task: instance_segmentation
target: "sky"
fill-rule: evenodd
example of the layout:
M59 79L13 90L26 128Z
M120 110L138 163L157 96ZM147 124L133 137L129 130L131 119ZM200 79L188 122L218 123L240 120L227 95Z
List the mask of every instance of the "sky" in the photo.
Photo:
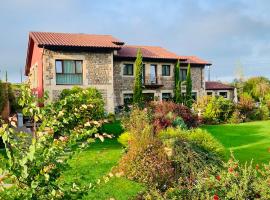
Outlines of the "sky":
M211 80L232 81L242 70L245 77L257 76L261 75L270 78L270 0L228 0L224 1L208 0L95 0L0 0L0 67L2 80L7 69L10 82L20 82L20 70L24 71L29 31L64 32L75 33L108 34L112 35L128 44L161 46L180 55L196 55L212 63L211 70Z

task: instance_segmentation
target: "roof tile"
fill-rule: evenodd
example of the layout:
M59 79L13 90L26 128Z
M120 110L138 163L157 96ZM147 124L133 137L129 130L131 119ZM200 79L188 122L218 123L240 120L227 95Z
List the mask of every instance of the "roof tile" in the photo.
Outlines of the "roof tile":
M39 45L50 46L62 46L83 47L89 47L110 48L115 48L117 49L122 47L120 46L124 44L124 43L110 35L105 35L85 34L81 34L61 33L39 32L30 32L30 35L35 42Z

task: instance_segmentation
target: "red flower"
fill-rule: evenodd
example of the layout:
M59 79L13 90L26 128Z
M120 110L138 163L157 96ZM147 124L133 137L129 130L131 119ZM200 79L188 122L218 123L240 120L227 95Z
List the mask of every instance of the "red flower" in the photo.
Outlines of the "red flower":
M219 196L215 194L213 197L213 200L219 200Z
M235 170L234 169L230 167L228 170L229 173L231 173Z
M221 179L220 175L217 175L216 178L219 182Z

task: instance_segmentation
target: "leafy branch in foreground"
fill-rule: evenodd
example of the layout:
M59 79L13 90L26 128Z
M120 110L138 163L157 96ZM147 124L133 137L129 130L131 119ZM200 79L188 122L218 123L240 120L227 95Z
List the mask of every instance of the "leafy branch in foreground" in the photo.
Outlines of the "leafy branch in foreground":
M92 89L79 91L71 95L77 95L81 97L80 99L65 97L57 103L52 104L45 109L37 107L37 99L31 95L31 90L26 86L22 91L22 96L20 101L24 114L34 121L33 135L25 132L17 132L15 123L11 120L9 124L2 123L0 130L0 134L5 144L6 153L8 158L5 169L1 169L1 189L3 190L0 194L0 198L17 199L78 199L82 198L84 194L88 193L90 186L81 186L77 183L70 183L60 182L58 179L61 175L63 171L69 167L68 160L77 152L89 146L94 140L97 137L103 140L103 136L97 132L102 123L102 116L95 117L96 109L93 103L84 100L84 96L94 91ZM67 117L72 116L67 121L72 125L64 124L65 120L62 116ZM102 103L102 99L98 96L93 101ZM105 112L100 108L99 113ZM37 122L42 123L38 128ZM60 129L55 128L59 125ZM61 126L67 127L61 129Z

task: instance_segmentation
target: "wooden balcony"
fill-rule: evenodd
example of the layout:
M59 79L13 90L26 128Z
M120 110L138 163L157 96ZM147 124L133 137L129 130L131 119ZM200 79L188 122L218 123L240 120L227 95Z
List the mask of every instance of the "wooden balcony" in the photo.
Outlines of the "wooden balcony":
M145 76L145 78L143 80L143 85L145 89L155 89L159 88L163 86L161 79L159 77L155 77Z

